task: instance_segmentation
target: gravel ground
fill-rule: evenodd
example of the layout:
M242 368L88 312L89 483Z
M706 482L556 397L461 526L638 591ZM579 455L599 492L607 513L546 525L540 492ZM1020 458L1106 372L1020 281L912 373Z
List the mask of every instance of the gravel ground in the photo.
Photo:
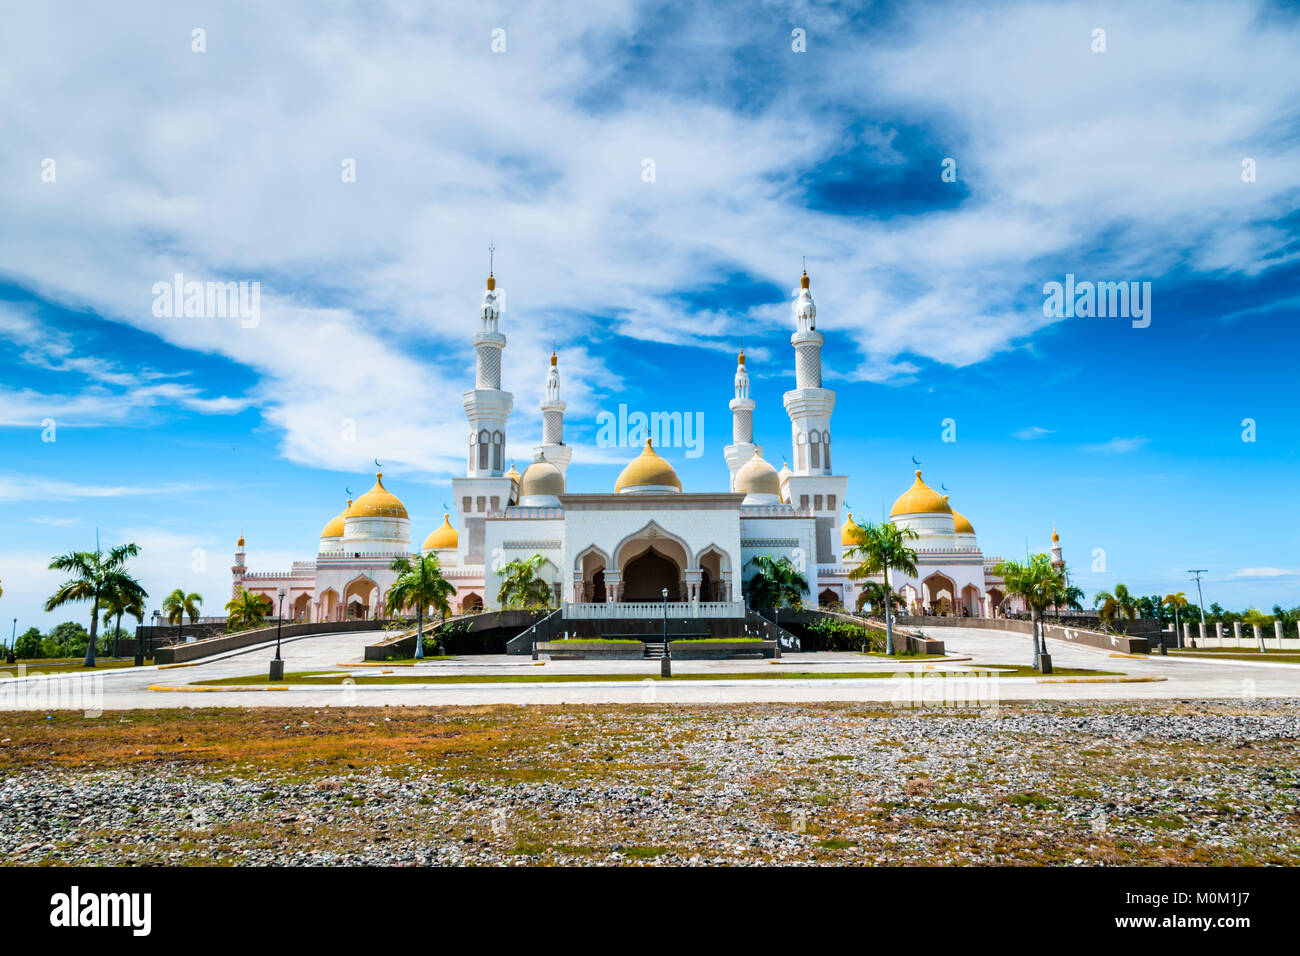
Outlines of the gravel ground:
M439 757L416 753L411 743L382 744L399 709L366 712L374 738L362 757L271 762L205 760L194 737L193 756L168 751L125 766L68 766L67 754L51 749L52 766L27 761L0 770L0 859L9 864L333 864L606 865L1050 863L1073 864L1300 864L1300 705L1288 702L1004 705L996 716L951 710L899 715L855 705L622 708L497 708L463 715L437 710ZM321 741L329 717L307 711L280 717L297 740ZM3 735L40 735L34 723ZM485 752L460 743L473 735L488 748Z

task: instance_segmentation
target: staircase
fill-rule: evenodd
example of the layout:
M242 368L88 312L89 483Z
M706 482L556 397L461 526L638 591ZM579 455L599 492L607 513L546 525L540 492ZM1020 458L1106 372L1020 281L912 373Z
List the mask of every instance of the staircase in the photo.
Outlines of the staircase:
M645 659L661 659L665 657L666 646L662 641L654 643L647 642L645 645Z

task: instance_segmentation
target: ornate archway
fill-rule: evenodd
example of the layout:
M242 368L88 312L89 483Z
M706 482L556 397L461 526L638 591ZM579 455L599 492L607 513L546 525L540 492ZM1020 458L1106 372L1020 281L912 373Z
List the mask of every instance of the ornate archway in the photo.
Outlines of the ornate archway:
M951 614L956 606L957 589L952 579L936 571L922 582L924 601L929 613L936 614Z
M350 581L344 589L343 604L345 611L345 619L350 620L368 619L371 615L371 607L377 603L378 597L378 584L373 580L363 575Z
M961 591L961 604L965 615L972 617L979 617L982 613L982 605L981 596L978 589L973 584L969 584Z
M658 550L657 546L651 546L624 565L621 577L623 600L630 602L661 602L663 589L668 589L669 600L679 600L683 568L669 557Z

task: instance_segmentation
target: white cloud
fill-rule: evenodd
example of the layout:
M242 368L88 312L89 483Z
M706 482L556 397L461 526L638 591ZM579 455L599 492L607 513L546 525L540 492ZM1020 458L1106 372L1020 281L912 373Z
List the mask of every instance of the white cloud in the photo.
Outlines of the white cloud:
M91 498L108 498L173 495L205 490L209 486L193 483L162 483L154 485L95 485L48 479L24 475L0 475L0 501L28 501L69 500Z
M795 56L773 22L789 17L784 7L672 8L664 43L644 32L651 10L626 1L517 9L509 17L507 54L490 54L486 22L472 5L427 11L398 2L334 6L324 15L308 4L236 5L207 12L208 53L190 52L188 20L164 3L86 8L71 22L46 4L8 10L3 61L15 87L37 93L0 99L7 148L0 162L0 257L11 277L64 304L98 311L183 347L222 356L255 370L261 381L248 398L212 396L178 383L125 384L124 371L75 353L46 360L146 399L215 414L259 405L291 461L355 471L375 456L399 470L459 473L466 430L458 396L472 381L471 346L489 238L498 242L497 272L507 290L505 381L517 395L511 451L532 446L550 341L559 338L572 411L595 408L600 390L620 387L601 346L605 329L648 340L730 348L741 333L788 328L788 305L694 311L672 297L732 270L787 287L806 252L824 328L848 334L860 353L828 355L828 379L906 381L926 359L961 367L979 362L1043 328L1040 284L1067 271L1157 280L1178 267L1248 275L1285 258L1286 234L1269 224L1293 208L1300 172L1300 143L1278 131L1300 87L1295 21L1243 3L1202 4L1193 19L1171 2L1109 12L1110 52L1089 53L1090 3L902 9L897 29L860 29L833 10L809 11L810 52ZM804 178L830 155L852 150L889 166L903 159L902 125L921 127L935 139L933 162L952 154L969 198L954 208L921 216L843 216L808 209ZM191 278L262 281L262 323L154 318L151 285L179 271ZM27 424L51 404L65 417L114 423L135 411L118 396L89 389L63 398L13 390L8 421ZM1246 186L1238 178L1242 150L1259 154L1260 182ZM40 183L38 159L58 161L58 183ZM357 160L357 183L340 181L342 159ZM642 158L655 159L656 182L641 181ZM642 64L625 61L631 43L650 53ZM661 77L627 90L628 76Z
M1020 440L1035 440L1054 433L1054 430L1045 428L1038 426L1030 426L1013 432L1013 437Z
M1240 569L1230 574L1229 578L1235 579L1248 578L1268 578L1300 576L1300 569L1288 569L1272 567L1250 567Z
M1115 437L1103 443L1084 445L1084 450L1091 453L1100 454L1122 454L1136 450L1148 444L1150 439L1144 436L1134 436L1130 437Z

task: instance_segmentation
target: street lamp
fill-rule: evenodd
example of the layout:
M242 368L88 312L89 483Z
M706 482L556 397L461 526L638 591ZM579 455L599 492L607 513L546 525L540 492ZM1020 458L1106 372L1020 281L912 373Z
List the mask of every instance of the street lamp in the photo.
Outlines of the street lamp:
M269 676L270 680L283 680L284 665L281 656L281 642L283 601L286 595L286 589L282 584L277 590L277 596L279 600L279 613L277 617L277 639L275 657L270 663Z
M667 618L668 588L662 589L663 605L663 642L664 652L661 661L661 677L667 678L671 676L671 662L667 628Z
M17 618L13 618L13 628L11 634L11 640L6 657L6 664L14 664L16 660L15 653L16 631L16 626Z
M1207 569L1190 569L1187 573L1193 574L1197 583L1198 593L1198 604L1200 612L1200 629L1202 634L1206 634L1206 627L1205 614L1200 577L1201 573L1207 573ZM1196 648L1194 639L1191 647Z

